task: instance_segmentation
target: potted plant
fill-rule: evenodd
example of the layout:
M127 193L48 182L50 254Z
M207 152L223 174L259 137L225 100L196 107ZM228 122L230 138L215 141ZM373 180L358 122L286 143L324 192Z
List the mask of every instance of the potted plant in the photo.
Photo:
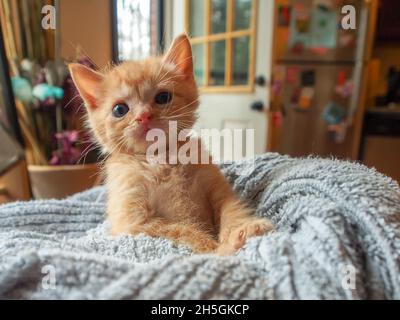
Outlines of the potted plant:
M61 198L89 188L100 182L98 167L95 163L98 157L94 146L90 143L88 135L82 123L83 104L69 74L64 61L48 61L43 68L34 62L24 59L18 67L18 76L11 77L20 123L26 146L26 155L32 192L34 198ZM77 61L93 68L89 59L80 57Z
M42 23L43 0L33 0L29 1L3 1L0 7L0 29L2 45L7 59L18 119L24 142L25 156L28 167L32 193L35 198L60 198L91 187L99 180L96 162L98 155L90 141L82 122L83 111L82 102L69 74L66 61L61 60L60 49L60 26L54 29L43 28ZM78 48L75 60L90 67L94 67L88 58L82 54L83 50ZM55 6L55 2L51 0L45 0L46 4Z

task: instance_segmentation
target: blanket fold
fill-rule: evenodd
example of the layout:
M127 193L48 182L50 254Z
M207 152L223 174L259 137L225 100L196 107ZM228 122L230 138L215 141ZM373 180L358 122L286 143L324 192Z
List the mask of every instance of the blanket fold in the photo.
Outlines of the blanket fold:
M110 237L107 232L109 226L104 216L106 195L105 187L98 187L62 200L48 200L11 203L0 207L0 298L15 299L400 299L400 189L397 183L376 171L359 164L335 160L312 158L296 159L272 153L268 153L240 163L221 164L222 170L240 196L255 209L255 214L270 218L276 226L275 231L263 236L250 239L242 250L232 257L218 257L214 255L194 255L188 247L176 245L166 239L149 237L145 235Z

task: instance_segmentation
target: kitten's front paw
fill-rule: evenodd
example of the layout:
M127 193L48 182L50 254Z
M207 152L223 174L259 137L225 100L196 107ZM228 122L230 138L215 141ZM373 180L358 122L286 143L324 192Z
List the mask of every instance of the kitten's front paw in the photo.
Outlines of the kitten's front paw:
M216 240L209 238L211 239L204 237L206 238L201 238L197 239L194 243L192 241L191 245L193 249L194 252L199 253L208 253L212 252L216 250L218 246L218 242Z
M234 228L229 234L221 243L217 250L217 254L222 255L232 255L238 250L245 244L247 239L254 236L259 236L264 234L272 230L273 226L271 222L267 219L260 218L252 219L247 220L238 227Z

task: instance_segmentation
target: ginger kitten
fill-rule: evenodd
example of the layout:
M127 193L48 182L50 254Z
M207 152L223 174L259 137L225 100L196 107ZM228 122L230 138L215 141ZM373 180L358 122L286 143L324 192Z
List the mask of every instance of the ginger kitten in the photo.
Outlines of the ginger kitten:
M115 235L144 233L153 236L166 237L178 243L189 245L196 252L216 252L222 255L232 254L242 247L247 238L265 233L273 228L269 220L252 216L250 211L239 199L215 164L156 164L146 158L146 150L154 142L146 140L146 134L153 129L161 129L169 138L168 121L177 121L178 132L192 127L197 118L198 92L194 78L191 45L186 35L181 35L175 39L169 51L162 57L149 58L142 61L125 62L106 73L99 73L79 64L73 64L69 66L72 77L86 106L88 113L88 122L95 138L109 156L105 164L106 182L108 190L107 214L111 225L111 233ZM166 139L166 150L170 147Z

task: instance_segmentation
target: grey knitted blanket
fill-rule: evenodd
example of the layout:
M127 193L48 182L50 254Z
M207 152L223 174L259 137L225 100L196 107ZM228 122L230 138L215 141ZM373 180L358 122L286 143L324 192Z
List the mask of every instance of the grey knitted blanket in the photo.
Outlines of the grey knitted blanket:
M166 239L148 237L144 235L112 237L107 235L108 224L104 219L105 190L101 187L90 190L63 200L34 201L13 203L0 207L0 298L36 299L223 299L400 299L400 188L393 180L361 165L338 161L311 158L295 159L275 154L265 154L251 161L221 166L238 193L256 208L256 214L268 217L275 223L276 229L267 235L250 239L245 247L233 257L219 257L212 255L193 255L188 247L175 245Z

